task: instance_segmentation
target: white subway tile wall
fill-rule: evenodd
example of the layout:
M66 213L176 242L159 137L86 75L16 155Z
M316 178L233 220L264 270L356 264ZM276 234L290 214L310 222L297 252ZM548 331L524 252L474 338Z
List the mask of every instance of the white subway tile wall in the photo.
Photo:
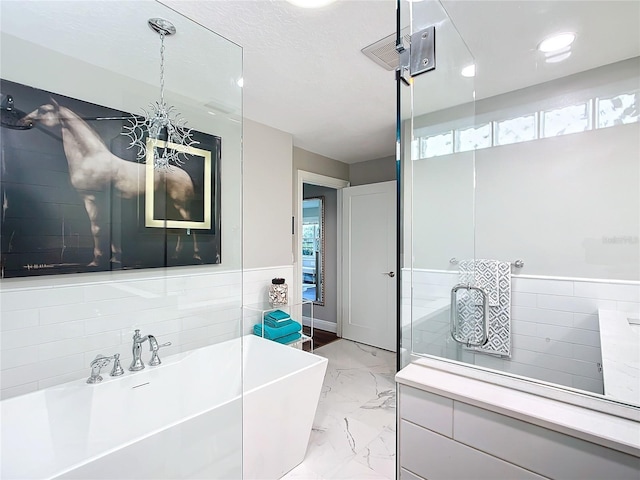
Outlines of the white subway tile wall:
M242 326L242 305L265 300L271 277L293 278L293 266L243 271L222 271L205 267L184 267L166 270L150 270L90 275L77 275L4 280L0 286L0 398L7 398L86 377L91 373L88 366L97 354L110 355L120 352L122 365L126 369L131 360L131 339L134 329L139 328L143 334L154 334L161 343L169 341L173 343L161 351L165 356L228 340L251 330Z
M403 271L402 305L412 307L413 332L403 331L403 340L411 339L414 351L429 354L442 356L541 380L598 393L603 393L598 308L629 312L640 317L640 282L609 282L605 280L529 277L514 275L512 279L512 358L499 358L460 349L450 340L448 310L442 307L449 297L449 290L458 280L457 272L430 271L414 269L410 278L407 269ZM440 303L429 303L424 300L439 298ZM404 311L404 323L408 323L407 315Z

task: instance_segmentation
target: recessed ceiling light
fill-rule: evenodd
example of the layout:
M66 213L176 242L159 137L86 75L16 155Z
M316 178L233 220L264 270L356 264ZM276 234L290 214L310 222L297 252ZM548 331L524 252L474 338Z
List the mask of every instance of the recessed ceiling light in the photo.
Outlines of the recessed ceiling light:
M285 0L289 3L296 6L304 8L320 8L330 4L336 0Z
M572 52L570 50L568 51L564 51L560 53L552 55L547 55L545 61L547 63L558 63L567 59L570 57Z
M543 40L538 46L538 50L545 53L553 52L559 50L569 47L574 41L576 37L575 33L567 32L551 36Z
M468 78L473 77L475 76L476 72L476 68L475 64L472 64L465 67L461 70L461 75Z

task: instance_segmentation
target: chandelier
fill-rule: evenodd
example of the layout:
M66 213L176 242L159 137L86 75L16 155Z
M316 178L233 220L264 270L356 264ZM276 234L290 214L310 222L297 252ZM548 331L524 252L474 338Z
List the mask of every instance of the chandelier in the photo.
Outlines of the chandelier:
M142 115L129 117L122 134L129 137L130 141L128 148L137 147L137 160L149 162L152 158L154 169L159 170L167 170L176 165L183 165L187 159L186 149L199 143L192 138L192 129L187 127L187 122L174 106L167 104L164 97L165 73L165 37L176 34L176 27L170 22L161 18L150 18L148 22L149 27L160 35L160 99L150 104L148 109L142 108Z

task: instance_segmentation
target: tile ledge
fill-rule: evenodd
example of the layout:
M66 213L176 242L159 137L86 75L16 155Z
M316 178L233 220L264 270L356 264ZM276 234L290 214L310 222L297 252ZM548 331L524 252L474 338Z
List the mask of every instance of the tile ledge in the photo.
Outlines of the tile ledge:
M430 358L421 358L398 372L396 376L397 383L446 397L514 418L615 450L640 458L640 437L638 433L640 426L640 412L637 408L614 404L610 402L559 389L550 385L538 384L518 379L481 371L474 372L479 378L470 378L468 367ZM576 405L562 399L563 395L587 397L583 405ZM523 386L526 382L529 391L523 391ZM502 385L495 383L498 376ZM561 398L548 398L554 395ZM622 413L626 418L618 416Z

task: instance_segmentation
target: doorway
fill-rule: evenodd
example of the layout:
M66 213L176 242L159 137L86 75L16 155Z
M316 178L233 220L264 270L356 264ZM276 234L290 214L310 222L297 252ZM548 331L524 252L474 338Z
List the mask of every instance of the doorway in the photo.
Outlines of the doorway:
M342 225L341 216L341 189L349 185L348 181L304 171L297 171L297 202L296 209L298 221L294 230L296 259L295 266L295 288L297 298L313 302L313 324L319 335L323 335L323 331L340 336L339 327L340 323L341 303L338 293L341 289L341 280L339 275L341 252L340 238ZM312 319L302 314L303 326L309 327Z

